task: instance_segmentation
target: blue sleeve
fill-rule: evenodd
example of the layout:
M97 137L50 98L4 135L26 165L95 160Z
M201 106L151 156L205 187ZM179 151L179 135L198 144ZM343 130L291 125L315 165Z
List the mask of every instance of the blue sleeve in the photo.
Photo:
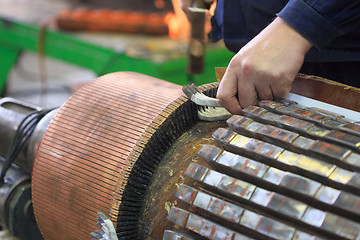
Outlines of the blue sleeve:
M325 46L335 39L348 33L360 25L360 0L290 0L284 8L277 15L287 22L291 26L299 32L303 36L313 43L317 48L321 48Z

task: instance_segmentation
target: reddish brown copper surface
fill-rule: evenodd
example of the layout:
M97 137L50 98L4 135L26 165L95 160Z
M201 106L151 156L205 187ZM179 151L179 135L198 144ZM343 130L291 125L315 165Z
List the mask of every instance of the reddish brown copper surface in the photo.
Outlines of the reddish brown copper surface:
M176 136L174 128L181 128L173 122L184 122L190 127L191 123L184 116L194 114L195 108L187 108L183 111L175 112L189 102L181 93L180 86L139 74L122 72L106 75L85 86L74 95L60 110L49 126L40 146L34 163L32 184L33 199L36 218L45 239L90 239L89 233L96 229L96 217L98 211L106 213L121 232L119 223L128 222L120 217L120 209L132 200L126 198L134 171L139 168L140 160L149 160L159 152L164 142L169 141L168 135ZM146 188L146 194L140 215L133 216L140 219L134 224L139 230L138 236L146 236L160 239L164 230L170 224L165 219L172 204L176 205L175 193L179 182L183 183L183 174L190 161L201 162L198 157L193 157L203 144L213 140L210 136L216 126L214 123L203 123L195 126L186 135L173 137L180 140L174 143L160 163L158 162ZM149 153L150 158L141 158L143 153ZM215 88L217 84L213 84L206 89Z
M96 229L96 212L101 211L109 215L112 221L116 222L123 189L127 182L127 177L144 144L153 130L146 127L159 125L163 119L158 118L153 122L156 116L161 113L164 120L172 109L164 109L181 95L181 87L177 85L136 73L123 72L110 74L99 78L79 90L59 111L49 126L40 146L34 163L32 183L33 201L36 218L42 233L46 239L90 239L89 233Z

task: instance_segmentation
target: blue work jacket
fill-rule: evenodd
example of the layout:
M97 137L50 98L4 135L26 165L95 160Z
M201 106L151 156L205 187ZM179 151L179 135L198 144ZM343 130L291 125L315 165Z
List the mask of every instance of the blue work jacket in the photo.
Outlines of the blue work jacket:
M280 17L311 42L314 46L305 57L305 61L312 62L343 62L360 61L360 0L256 0L218 0L217 7L214 15L212 19L212 26L211 39L215 42L223 38L227 48L235 53L254 37L271 22L276 16Z

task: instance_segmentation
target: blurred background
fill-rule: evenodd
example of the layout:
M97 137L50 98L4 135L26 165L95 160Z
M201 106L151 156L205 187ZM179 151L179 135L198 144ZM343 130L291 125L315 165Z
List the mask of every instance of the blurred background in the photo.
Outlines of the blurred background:
M105 0L101 1L89 0L0 0L0 91L2 96L10 96L43 107L52 107L61 105L67 99L81 86L99 76L110 72L121 71L135 71L182 85L192 82L197 85L215 81L214 67L225 67L233 55L225 49L223 43L212 44L207 41L207 34L210 29L210 20L212 8L206 15L205 29L206 45L203 71L199 74L190 74L186 71L188 46L191 37L190 32L191 26L180 6L180 0Z

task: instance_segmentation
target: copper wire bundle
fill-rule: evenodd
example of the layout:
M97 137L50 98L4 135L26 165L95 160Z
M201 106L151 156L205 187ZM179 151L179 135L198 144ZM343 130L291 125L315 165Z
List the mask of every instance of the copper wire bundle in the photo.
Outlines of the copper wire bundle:
M34 163L32 183L33 199L36 218L43 235L47 239L87 239L96 226L96 213L100 211L106 213L115 224L118 220L119 209L123 199L125 188L129 182L129 177L137 160L143 153L144 148L159 126L185 101L185 96L171 103L181 95L181 87L177 85L135 73L113 73L99 78L77 92L59 111L48 128L40 146ZM147 163L150 167L138 169L138 175L142 173L143 182L148 182L151 176L151 164L157 163ZM135 184L139 189L146 188L141 182ZM135 200L128 201L136 205L132 207L139 207Z

